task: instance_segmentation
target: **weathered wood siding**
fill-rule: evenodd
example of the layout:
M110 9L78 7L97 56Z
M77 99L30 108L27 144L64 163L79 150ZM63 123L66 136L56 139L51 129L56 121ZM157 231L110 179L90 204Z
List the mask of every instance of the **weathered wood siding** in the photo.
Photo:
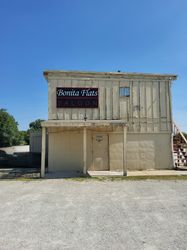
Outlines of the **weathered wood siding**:
M79 78L58 78L54 79L50 79L48 83L49 91L49 97L48 104L49 102L48 113L49 119L79 120L83 120L86 115L88 120L124 120L129 125L128 131L135 132L150 132L171 131L171 118L170 95L170 81L162 80L153 80L147 79L143 80L133 79L120 79L116 80L108 79L99 79L95 78L91 79ZM76 108L72 109L68 108L56 108L56 87L99 87L99 109L90 109ZM120 87L130 87L130 97L119 97L119 91Z

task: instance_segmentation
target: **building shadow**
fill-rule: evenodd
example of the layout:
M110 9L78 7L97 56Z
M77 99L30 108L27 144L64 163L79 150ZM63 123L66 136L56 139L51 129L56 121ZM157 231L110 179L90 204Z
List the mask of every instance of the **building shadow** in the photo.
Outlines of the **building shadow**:
M79 171L64 171L54 172L50 172L46 171L45 176L44 178L47 179L65 179L80 178L85 178L85 177L89 178L90 176L90 178L92 177L88 174L90 173L85 174Z

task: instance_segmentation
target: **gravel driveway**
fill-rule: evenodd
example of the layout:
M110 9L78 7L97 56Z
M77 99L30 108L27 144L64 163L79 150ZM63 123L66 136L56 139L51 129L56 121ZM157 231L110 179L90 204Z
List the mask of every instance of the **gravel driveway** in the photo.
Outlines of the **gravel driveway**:
M187 181L160 181L156 180L138 181L107 181L85 180L80 182L71 180L53 179L52 180L18 181L0 181L0 250L4 249L35 250L40 249L44 250L63 249L112 249L116 250L121 249L134 249L138 250L143 249L187 249Z

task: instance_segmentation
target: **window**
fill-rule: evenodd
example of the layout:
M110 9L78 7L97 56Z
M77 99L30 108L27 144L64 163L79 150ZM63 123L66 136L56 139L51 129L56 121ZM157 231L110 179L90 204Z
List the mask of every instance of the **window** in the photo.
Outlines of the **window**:
M129 97L130 95L130 88L128 87L120 87L120 97Z

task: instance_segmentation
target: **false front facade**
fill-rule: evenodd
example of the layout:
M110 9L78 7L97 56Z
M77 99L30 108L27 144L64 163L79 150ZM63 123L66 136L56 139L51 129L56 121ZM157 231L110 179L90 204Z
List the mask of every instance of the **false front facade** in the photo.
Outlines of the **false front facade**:
M171 82L176 79L176 75L127 73L87 72L71 71L45 71L44 75L48 83L48 120L42 123L43 130L42 165L42 176L44 175L45 169L45 137L47 130L48 136L48 171L74 171L86 174L89 171L118 171L125 175L127 170L160 169L171 169L173 164L171 144L172 126L171 87Z

